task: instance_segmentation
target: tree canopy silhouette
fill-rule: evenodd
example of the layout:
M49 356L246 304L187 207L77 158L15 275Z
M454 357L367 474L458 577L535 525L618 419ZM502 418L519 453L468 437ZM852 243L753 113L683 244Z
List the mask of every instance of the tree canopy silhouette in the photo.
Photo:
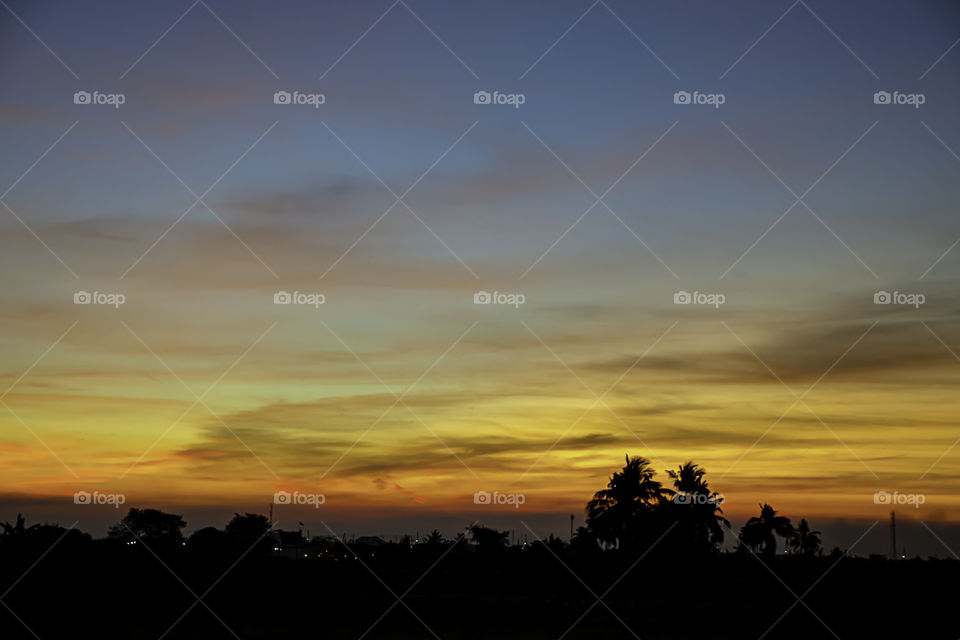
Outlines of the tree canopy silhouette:
M776 511L770 504L761 504L761 511L759 516L751 517L741 529L740 538L743 543L755 552L759 551L763 557L770 558L775 555L777 547L776 537L779 536L788 541L794 536L794 530L789 518L777 515Z
M665 490L671 497L672 518L676 525L676 535L682 543L699 552L716 552L721 546L724 539L724 527L729 528L730 524L722 514L723 496L710 490L705 478L706 470L689 460L675 471L668 469L667 474L673 480L674 490Z
M655 472L646 458L626 455L623 469L612 474L606 488L596 492L586 506L587 524L601 542L623 549L636 546L647 533L654 528L655 508L662 503L665 494L660 482L653 479Z
M820 535L820 531L811 531L806 519L802 519L789 541L789 547L797 553L804 556L817 556L822 555L823 550Z
M123 519L107 531L109 537L127 542L141 542L149 547L170 548L181 544L184 540L182 529L187 525L180 515L169 514L159 510L131 508Z
M479 552L492 552L506 547L508 535L507 532L501 532L495 529L477 525L467 528L471 536L471 542L476 545Z
M233 517L224 529L226 534L240 543L250 545L265 537L270 530L272 525L266 516L258 514L247 513L243 514L235 513Z
M592 539L611 547L624 550L648 548L663 536L665 545L674 551L698 554L709 554L718 552L724 540L724 528L730 525L722 514L723 496L711 490L705 478L706 469L690 461L666 473L672 481L673 489L665 488L655 478L655 472L647 459L626 455L624 467L611 475L606 489L598 490L586 505L587 529L577 534L577 544L588 550Z

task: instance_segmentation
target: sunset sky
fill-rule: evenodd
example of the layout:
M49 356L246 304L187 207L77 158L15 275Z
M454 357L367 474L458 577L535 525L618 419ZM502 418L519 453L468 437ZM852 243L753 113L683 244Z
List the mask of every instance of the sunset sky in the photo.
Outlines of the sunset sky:
M661 473L691 459L703 465L737 527L765 500L790 517L850 525L846 545L891 509L873 502L876 490L925 495L921 508L897 507L898 519L922 521L946 539L960 520L958 422L960 370L960 156L960 10L950 2L651 3L567 1L549 3L392 1L336 4L304 2L4 2L0 10L0 377L0 518L51 519L99 533L120 515L108 506L74 506L75 491L123 493L128 504L189 511L191 526L223 522L224 512L266 509L278 489L325 494L322 509L278 510L281 526L304 522L372 533L484 522L520 529L519 518L560 534L627 454L646 456ZM474 492L524 493L522 510L474 505ZM324 294L324 305L275 305L277 291ZM73 304L79 291L124 294L122 306ZM477 291L523 294L521 306L473 304ZM679 291L723 294L722 306L673 304ZM874 304L877 291L924 295L922 306ZM273 103L277 91L324 94L323 105ZM678 91L724 95L723 105L674 104ZM77 91L124 95L123 105L73 103ZM523 105L473 103L477 91L524 95ZM924 104L874 104L877 91L924 95ZM932 535L914 545L946 555Z

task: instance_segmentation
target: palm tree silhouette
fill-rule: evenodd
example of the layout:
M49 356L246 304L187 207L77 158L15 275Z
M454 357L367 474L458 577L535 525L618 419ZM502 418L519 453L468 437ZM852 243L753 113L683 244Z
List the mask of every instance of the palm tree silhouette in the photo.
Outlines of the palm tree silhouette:
M777 545L776 538L777 534L789 541L793 535L793 528L788 517L778 516L776 510L767 503L761 505L760 517L751 517L741 529L740 537L743 543L755 551L759 549L764 557L771 558L775 555Z
M720 505L724 499L719 494L712 492L704 478L706 470L689 460L675 471L668 469L667 474L673 480L674 490L665 489L665 492L672 497L674 516L680 525L680 532L695 549L714 552L722 545L724 537L723 528L730 526L728 520L723 517Z
M790 548L801 555L808 556L817 556L822 554L821 531L811 531L806 519L801 520L794 534L789 541Z
M660 482L653 480L655 472L646 458L626 455L625 460L626 464L621 470L613 473L606 488L596 492L586 507L588 527L595 532L601 542L623 548L631 547L638 543L643 533L653 525L654 509L664 500L664 492Z

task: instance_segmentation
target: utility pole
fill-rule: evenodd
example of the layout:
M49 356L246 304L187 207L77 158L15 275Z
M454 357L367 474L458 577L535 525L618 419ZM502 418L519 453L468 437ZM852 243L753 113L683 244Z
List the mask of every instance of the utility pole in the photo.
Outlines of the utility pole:
M570 514L570 539L572 542L574 535L574 522L575 516L574 514Z
M892 511L890 515L890 560L897 560L896 531L895 512Z

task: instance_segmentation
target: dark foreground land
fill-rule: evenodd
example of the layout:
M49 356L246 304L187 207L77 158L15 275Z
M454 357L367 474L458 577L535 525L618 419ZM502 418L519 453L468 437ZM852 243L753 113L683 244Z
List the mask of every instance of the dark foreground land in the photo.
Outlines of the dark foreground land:
M620 552L586 552L557 544L483 550L465 540L441 544L393 544L352 550L336 539L308 550L310 558L275 558L272 541L260 541L251 552L227 546L158 549L112 540L93 541L69 537L54 545L4 545L0 565L0 638L66 638L182 639L211 638L270 639L295 636L317 638L441 638L445 639L514 638L638 638L653 640L692 638L739 639L780 638L958 638L960 617L956 615L960 562L949 560L908 560L894 562L879 558L777 556L765 561L745 552L690 559L651 554L643 558Z

